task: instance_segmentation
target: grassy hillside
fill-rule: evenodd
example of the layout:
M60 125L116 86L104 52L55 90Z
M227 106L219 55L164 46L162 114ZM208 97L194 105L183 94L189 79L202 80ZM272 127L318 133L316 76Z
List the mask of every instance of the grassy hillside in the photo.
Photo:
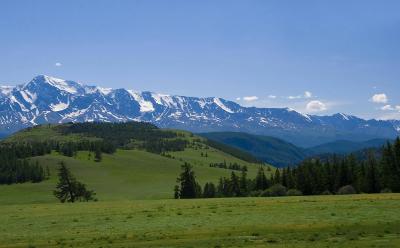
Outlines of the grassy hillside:
M52 140L53 141L66 141L64 142L86 139L95 140L99 139L94 137L89 137L83 134L71 134L65 135L60 132L60 127L69 125L67 124L63 125L53 124L45 124L43 125L39 125L34 127L30 127L22 130L8 137L4 140L2 142L10 143L15 142L21 142L25 141L29 142L46 141Z
M85 183L90 189L94 189L99 200L154 199L165 199L173 197L173 188L181 169L181 165L185 162L192 164L198 180L202 184L210 181L217 183L220 176L229 177L232 170L210 167L209 163L220 163L225 161L229 163L236 163L247 166L249 177L254 177L257 169L260 165L244 161L200 142L187 147L184 151L167 152L168 157L138 149L126 150L118 149L116 153L112 154L103 153L103 158L101 162L94 162L93 155L89 156L89 151L79 151L75 157L62 156L56 152L47 155L31 158L44 167L49 167L51 176L49 180L38 183L29 183L6 185L0 185L0 204L28 203L57 202L56 198L52 195L57 179L57 169L61 161L65 162L77 179ZM58 126L42 126L20 132L9 138L6 142L11 142L42 139L73 140L79 138L79 134L61 135L57 130ZM180 136L191 142L200 138L187 132L179 131L173 132L179 132ZM207 153L207 156L200 156ZM88 136L80 136L86 138Z
M305 149L296 146L283 140L267 136L255 135L237 132L213 132L211 133L202 133L201 136L238 148L251 154L257 158L263 161L278 167L292 165L299 163L307 156Z
M400 194L382 194L376 195L294 197L278 198L236 198L224 199L115 201L67 204L44 204L0 205L0 247L171 247L398 247L400 243Z

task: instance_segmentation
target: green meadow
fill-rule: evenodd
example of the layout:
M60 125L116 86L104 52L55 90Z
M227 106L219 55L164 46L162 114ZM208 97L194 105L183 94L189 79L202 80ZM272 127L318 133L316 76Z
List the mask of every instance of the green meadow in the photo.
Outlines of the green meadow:
M109 200L144 199L167 199L173 197L173 189L181 169L181 165L186 161L192 163L198 180L202 185L210 181L217 183L221 176L230 177L231 170L210 167L208 164L226 161L228 163L235 162L248 166L248 175L253 178L260 165L248 163L213 148L196 150L189 148L184 151L173 153L174 159L143 151L135 150L118 150L114 155L104 154L101 162L93 162L93 156L89 157L88 152L80 151L74 159L54 153L39 157L31 158L39 161L41 165L50 169L50 179L39 183L28 183L8 185L0 185L0 204L31 203L58 202L52 193L57 181L57 169L61 161L65 162L77 179L85 183L91 189L95 190L100 201ZM201 157L201 153L207 153L207 157Z
M400 247L400 194L378 194L376 195L317 196L307 197L206 199L186 200L134 200L128 201L120 200L67 204L53 203L0 205L0 247Z

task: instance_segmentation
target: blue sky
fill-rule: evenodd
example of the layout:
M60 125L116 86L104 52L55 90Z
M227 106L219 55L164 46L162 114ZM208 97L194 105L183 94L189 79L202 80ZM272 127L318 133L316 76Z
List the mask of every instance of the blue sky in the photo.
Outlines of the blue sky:
M2 0L0 6L0 84L18 84L27 82L37 74L45 74L86 83L115 88L122 87L131 89L192 96L216 96L236 101L242 105L265 107L290 107L303 112L321 115L342 112L368 118L400 118L400 1L337 0L333 1L242 0L182 1L165 0L125 1L34 1Z

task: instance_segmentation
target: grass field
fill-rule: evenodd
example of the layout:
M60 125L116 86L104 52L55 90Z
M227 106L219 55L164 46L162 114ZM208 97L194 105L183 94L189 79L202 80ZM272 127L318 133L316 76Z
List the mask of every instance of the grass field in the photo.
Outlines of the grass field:
M237 162L248 167L249 171L249 177L254 177L259 165L247 163L213 148L207 149L208 157L201 157L201 153L206 151L201 149L195 150L190 148L183 151L174 153L175 159L167 158L159 155L137 150L118 150L114 155L103 154L103 160L99 163L93 161L93 155L91 160L88 160L88 152L79 152L76 158L71 158L59 155L55 153L35 158L40 161L41 166L48 166L51 172L51 179L35 184L30 183L7 185L0 185L0 204L31 203L56 202L56 198L52 194L57 181L57 170L60 161L64 161L78 179L88 185L89 188L96 190L98 200L157 199L165 199L173 197L173 188L184 161L192 162L198 180L202 185L206 182L212 181L217 183L220 176L230 177L231 170L209 167L209 163L222 162L225 160L228 162Z
M270 198L241 198L185 200L154 200L108 201L87 203L65 204L53 203L6 205L0 205L0 247L400 247L400 194L382 194L377 195L326 196Z
M229 177L231 170L209 167L209 163L235 163L248 166L248 176L253 179L260 164L248 163L223 152L202 144L190 145L185 151L167 153L171 158L139 150L118 150L113 154L103 154L102 162L93 162L93 155L83 151L79 152L76 157L65 157L54 152L48 155L32 158L50 169L51 179L36 184L28 183L8 185L0 185L0 247L156 247L400 247L400 194L353 195L284 197L280 198L232 198L181 200L170 199L173 195L173 189L184 162L192 164L198 180L202 185L206 182L212 181L216 183L221 176ZM97 193L98 202L59 204L52 193L57 181L57 169L63 160L77 178ZM82 138L74 135L61 136L50 127L42 127L32 132L21 132L8 141L37 140L49 135L58 140L72 140ZM265 165L267 174L275 170L272 167ZM187 139L192 142L193 136L187 133Z

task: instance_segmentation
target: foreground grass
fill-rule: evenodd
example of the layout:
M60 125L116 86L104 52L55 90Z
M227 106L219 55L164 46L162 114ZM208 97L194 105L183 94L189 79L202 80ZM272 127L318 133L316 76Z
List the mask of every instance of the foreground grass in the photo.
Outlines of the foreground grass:
M192 200L157 200L119 201L67 204L50 203L36 204L4 205L0 206L0 247L177 247L400 247L400 194L382 194L378 195L329 196L270 198L206 199Z

